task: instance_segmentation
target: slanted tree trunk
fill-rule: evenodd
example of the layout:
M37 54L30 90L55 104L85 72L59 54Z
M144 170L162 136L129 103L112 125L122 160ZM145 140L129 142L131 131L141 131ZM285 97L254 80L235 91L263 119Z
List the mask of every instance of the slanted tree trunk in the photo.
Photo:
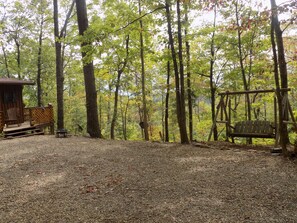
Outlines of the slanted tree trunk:
M167 30L169 38L169 42L171 47L171 51L172 57L175 76L175 86L176 96L177 116L179 127L181 143L189 143L188 135L187 134L186 123L184 99L184 84L182 55L180 55L179 56L180 64L180 68L179 70L177 59L174 43L172 29L172 25L170 7L170 1L166 0L166 7L165 5L166 10L167 26ZM182 54L182 43L181 32L180 13L179 0L177 3L178 10L177 8L178 18L178 34L179 48L180 54ZM182 72L181 74L178 72Z
M276 86L277 90L279 114L279 125L280 143L284 154L286 155L288 151L286 146L289 142L288 132L286 123L283 122L289 117L286 110L283 117L283 110L282 99L287 96L287 91L280 91L280 88L288 88L287 68L287 64L286 64L284 47L282 34L284 34L280 27L280 23L278 17L278 9L275 0L270 0L272 13L271 18L271 39L274 58L274 70ZM275 49L277 45L277 50Z
M116 86L114 100L114 108L113 117L111 123L111 131L110 136L111 134L111 139L113 139L115 138L114 133L114 131L117 119L118 103L118 97L120 85L120 82L121 76L123 72L127 65L129 53L129 34L126 38L126 57L124 60L122 67L120 67L122 63L118 64L117 75Z
M139 20L140 26L140 50L141 68L141 76L142 92L142 96L143 114L143 125L144 137L147 142L149 140L148 125L148 115L146 97L146 79L145 70L144 53L144 49L143 30L143 24L142 19ZM141 4L140 0L138 1L139 5L139 13L140 17L142 15Z
M85 61L86 53L83 49L82 52L82 57L84 77L86 97L87 122L87 131L91 137L96 138L101 138L101 132L98 119L97 92L96 93L95 79L94 74L93 61ZM86 0L76 0L76 5L77 15L79 34L84 38L85 32L88 28L88 21L86 4ZM83 39L81 43L81 48L83 48L92 44Z

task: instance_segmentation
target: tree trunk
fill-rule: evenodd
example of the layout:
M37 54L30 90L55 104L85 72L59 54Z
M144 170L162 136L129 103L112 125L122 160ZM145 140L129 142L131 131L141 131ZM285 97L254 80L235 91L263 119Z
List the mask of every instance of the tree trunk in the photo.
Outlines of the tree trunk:
M145 74L144 50L143 31L143 24L141 19L139 20L140 26L140 51L141 67L141 71L142 95L143 113L143 123L144 137L147 142L149 140L148 125L147 103L146 100L146 89L145 87L146 83ZM142 13L141 8L141 4L140 0L138 1L139 5L139 15L141 16Z
M213 26L214 30L212 34L211 41L211 50L210 69L210 83L211 101L211 107L213 127L213 131L214 141L217 141L218 139L218 134L216 122L215 118L216 110L216 105L215 107L216 101L215 102L216 87L214 81L214 72L215 54L215 42L214 44L215 38L216 19L217 14L216 5L214 7L214 17Z
M193 141L193 114L192 95L191 80L190 61L191 57L190 56L190 44L188 38L188 28L187 28L189 24L188 17L188 3L185 3L185 18L186 26L185 30L186 46L186 58L187 64L186 62L187 72L187 91L188 101L188 105L189 129L189 135L190 141Z
M59 28L58 13L59 15L58 8L58 4L57 0L53 0L54 8L54 28L55 42L56 62L56 78L57 98L57 129L64 129L64 105L63 101L64 77L63 73L62 56L62 46L60 41Z
M288 119L288 111L285 111L285 113L283 116L283 108L282 99L287 96L287 91L281 92L279 88L288 88L287 70L287 66L285 58L285 54L283 41L282 32L278 18L278 11L277 6L275 0L270 0L271 4L271 9L272 13L271 20L271 39L273 51L274 59L274 70L276 86L277 90L279 114L279 129L278 129L280 136L280 144L282 148L284 154L288 153L286 145L289 143L289 139L288 135L287 124L283 122ZM277 45L277 50L275 49ZM280 73L280 78L278 77Z
M242 35L241 28L239 22L240 18L238 6L238 0L237 1L235 5L236 9L236 15L237 31L238 45L238 49L239 59L242 77L244 88L245 92L249 90L249 85L247 79L245 70L244 61L242 50L242 40L241 33ZM247 120L251 120L251 106L249 94L246 94L247 112ZM247 143L250 144L252 143L252 139L251 138L247 138Z
M97 92L96 93L95 79L94 74L93 61L89 61L85 62L84 60L86 56L86 52L82 49L82 57L84 77L86 97L87 122L87 131L91 137L96 138L101 138L101 132L98 119ZM85 33L88 28L88 20L87 15L86 0L76 0L76 4L77 16L79 33L83 38ZM81 43L81 49L91 44L83 39Z
M16 39L19 37L15 36L14 39L15 45L16 43L17 55L16 59L17 61L17 69L18 79L21 79L21 57L20 44L18 40Z
M165 137L165 142L169 142L169 104L170 88L170 61L168 61L167 64L167 78L166 89L165 106Z
M43 14L41 19L40 26L39 40L38 53L37 70L37 103L40 108L42 105L42 94L41 81L42 63L42 53L43 35L43 29L44 19Z
M179 61L180 81L180 103L181 101L180 109L180 113L181 119L180 117L181 124L180 129L181 127L181 139L182 143L189 143L188 135L187 134L186 119L185 100L185 88L184 73L183 54L183 48L182 35L181 20L180 1L181 0L177 0L177 14L178 24L177 22L178 28L178 53Z
M170 5L170 1L166 0L166 8L167 26L167 30L169 38L169 42L171 47L171 51L174 68L175 78L176 103L177 109L177 116L179 127L181 143L189 143L186 128L185 107L183 106L184 104L184 96L182 92L184 90L184 86L182 86L183 81L180 81L180 77L177 59L174 44L171 21ZM179 36L181 36L181 32L180 21L179 24ZM183 72L183 66L181 63L182 68L179 70ZM181 40L181 38L180 37L179 40L179 44ZM178 4L179 6L179 0L178 2L177 6ZM179 16L180 12L178 12ZM179 48L181 48L180 45Z
M117 75L116 87L115 91L114 102L114 108L113 117L111 123L111 131L110 136L111 134L111 139L114 139L114 131L116 123L117 118L118 104L118 97L120 85L120 82L121 76L126 66L128 61L129 51L129 34L126 39L126 57L124 60L123 64L121 68L119 66L123 63L118 64Z
M121 106L122 122L122 126L123 136L124 140L127 140L127 118L129 103L130 99L128 95L127 98L127 102L124 106L123 104L124 104L122 100L121 101L121 105L123 106Z
M117 77L115 93L114 98L114 108L113 115L111 123L111 130L110 135L111 139L112 139L116 138L114 136L114 131L117 118L118 99L118 95L120 84L121 73L118 69L117 73Z

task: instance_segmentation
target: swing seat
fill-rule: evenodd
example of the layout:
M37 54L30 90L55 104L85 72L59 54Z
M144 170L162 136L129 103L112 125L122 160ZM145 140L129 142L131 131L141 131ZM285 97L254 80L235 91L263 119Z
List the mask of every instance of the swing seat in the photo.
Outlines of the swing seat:
M228 134L231 137L241 137L260 138L275 138L276 136L275 131L275 127L274 123L268 121L258 120L254 120L250 121L242 121L235 123L235 125L232 132Z

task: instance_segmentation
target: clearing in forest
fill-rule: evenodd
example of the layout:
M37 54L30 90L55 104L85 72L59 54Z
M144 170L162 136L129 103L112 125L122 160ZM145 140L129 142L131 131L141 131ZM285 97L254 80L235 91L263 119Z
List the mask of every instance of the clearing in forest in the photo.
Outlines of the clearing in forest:
M191 145L167 144L145 142L115 141L94 139L79 137L74 137L58 139L53 136L37 136L34 137L0 141L0 222L140 222L297 222L297 162L278 156L273 156L268 149L262 148L241 146L224 143L201 144L202 148Z

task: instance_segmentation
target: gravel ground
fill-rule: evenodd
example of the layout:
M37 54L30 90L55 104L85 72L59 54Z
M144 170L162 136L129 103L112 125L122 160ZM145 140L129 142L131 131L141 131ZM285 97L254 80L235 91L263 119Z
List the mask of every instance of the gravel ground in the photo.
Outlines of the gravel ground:
M71 222L229 222L297 222L297 162L278 156L274 156L266 149L254 147L242 147L224 143L200 144L200 146L143 142L135 142L100 140L78 137L59 139L49 136L38 136L26 138L0 141L0 222L31 222Z

